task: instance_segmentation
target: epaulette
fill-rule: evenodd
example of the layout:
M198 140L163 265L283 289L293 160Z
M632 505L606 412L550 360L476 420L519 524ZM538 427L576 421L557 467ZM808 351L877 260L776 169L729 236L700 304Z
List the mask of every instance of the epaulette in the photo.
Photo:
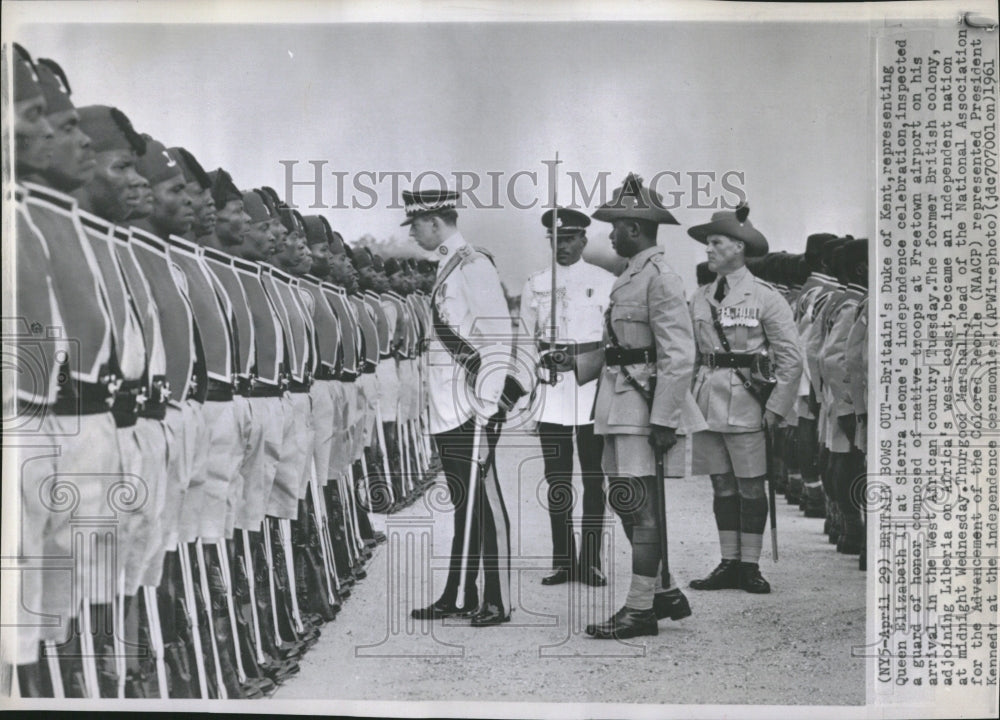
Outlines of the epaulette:
M771 283L760 278L756 276L753 276L756 283L764 286L776 292L780 292L776 286Z
M488 251L480 247L475 247L467 245L457 250L461 259L460 263L463 267L472 262L479 256L485 256L495 267L496 263L492 254Z

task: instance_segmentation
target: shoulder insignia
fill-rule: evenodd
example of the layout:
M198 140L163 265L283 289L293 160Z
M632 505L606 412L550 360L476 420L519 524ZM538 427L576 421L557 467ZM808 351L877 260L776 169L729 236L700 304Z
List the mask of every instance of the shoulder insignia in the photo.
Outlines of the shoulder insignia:
M466 245L458 251L461 259L461 266L464 266L474 261L479 257L483 257L488 260L495 267L496 263L492 254L481 248Z
M780 292L777 287L769 282L762 279L754 275L754 279L756 283L761 285L771 290L776 292Z

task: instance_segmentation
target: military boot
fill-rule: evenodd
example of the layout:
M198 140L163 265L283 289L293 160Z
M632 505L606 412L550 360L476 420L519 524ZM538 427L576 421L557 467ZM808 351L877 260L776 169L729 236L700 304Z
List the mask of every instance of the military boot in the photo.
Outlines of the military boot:
M674 621L678 621L691 615L692 614L690 606L686 597L679 589L676 589L664 592L659 592L654 595L653 609L657 619L661 619L668 618Z
M654 610L637 610L624 606L613 616L601 624L586 626L585 632L596 639L627 639L640 636L654 636L658 635L657 619Z
M739 587L746 592L756 594L765 594L770 593L771 589L769 584L761 575L758 563L751 563L741 562L739 565Z
M826 517L826 500L821 481L817 481L805 483L804 481L800 503L800 510L809 518L822 518Z
M800 473L796 472L789 472L786 485L784 492L785 498L788 504L798 504L801 498L803 481Z
M703 590L735 589L740 587L740 561L731 559L723 559L717 567L705 578L691 581L689 585L692 589Z

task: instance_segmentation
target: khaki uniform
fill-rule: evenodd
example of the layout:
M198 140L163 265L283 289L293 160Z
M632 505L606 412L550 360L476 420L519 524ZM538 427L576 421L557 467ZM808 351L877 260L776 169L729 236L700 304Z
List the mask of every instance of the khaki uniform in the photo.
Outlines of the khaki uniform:
M681 279L664 261L664 248L657 246L635 254L611 289L610 324L622 348L656 348L656 361L624 367L605 367L600 378L594 416L596 433L604 436L605 445L602 466L608 476L651 476L655 474L655 456L647 440L651 423L676 429L679 435L688 435L704 428L704 420L690 391L694 362L694 339ZM665 471L667 476L682 476L684 472L684 442L678 442L666 456ZM644 395L629 382L624 369L648 392L654 383L651 407ZM605 328L605 344L612 342Z
M711 366L710 353L724 353L712 316L712 308L716 309L732 353L768 355L776 383L765 408L783 417L789 413L795 400L802 371L802 352L790 307L780 293L767 283L755 277L745 267L727 276L728 291L721 303L714 298L719 279L696 292L691 308L699 359L694 391L698 405L707 422L708 432L695 437L693 474L733 474L746 478L763 476L766 472L766 459L763 432L763 412L758 402L743 385L733 368ZM739 370L748 379L751 374L749 367Z

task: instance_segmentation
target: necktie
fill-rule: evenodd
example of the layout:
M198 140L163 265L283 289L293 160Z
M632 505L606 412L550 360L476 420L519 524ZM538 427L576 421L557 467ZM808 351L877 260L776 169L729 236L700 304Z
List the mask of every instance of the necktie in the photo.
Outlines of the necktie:
M728 289L727 285L727 281L725 277L722 277L718 282L716 291L714 295L714 299L718 302L722 301L726 295Z

